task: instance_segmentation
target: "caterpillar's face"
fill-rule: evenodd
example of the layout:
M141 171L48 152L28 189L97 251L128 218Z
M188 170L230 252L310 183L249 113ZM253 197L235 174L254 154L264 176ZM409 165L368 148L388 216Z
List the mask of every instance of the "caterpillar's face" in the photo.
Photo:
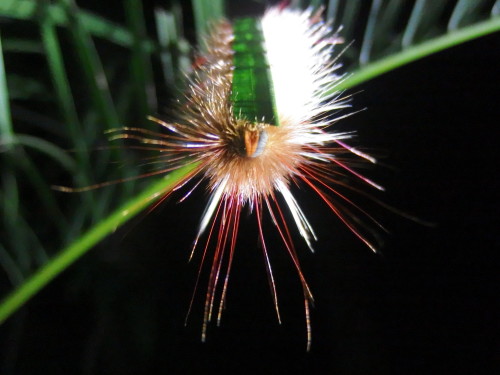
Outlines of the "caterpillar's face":
M256 158L262 155L267 146L269 137L268 131L269 125L262 123L255 123L244 120L237 120L236 128L237 130L235 136L228 140L229 147L233 149L236 154L240 157Z
M240 119L234 121L234 128L225 134L216 151L206 155L212 160L207 165L207 173L214 188L222 181L226 180L225 194L235 194L245 201L254 200L257 196L269 194L274 190L276 181L286 182L292 177L300 160L297 156L300 146L293 142L294 131L285 126L275 126L263 123L255 123Z

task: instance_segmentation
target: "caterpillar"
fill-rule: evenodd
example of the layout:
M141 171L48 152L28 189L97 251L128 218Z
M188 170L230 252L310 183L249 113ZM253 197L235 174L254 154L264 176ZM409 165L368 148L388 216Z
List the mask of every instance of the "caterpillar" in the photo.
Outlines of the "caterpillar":
M308 9L303 11L280 5L268 9L261 18L241 18L231 22L223 20L215 24L195 65L184 99L178 104L176 121L169 122L149 117L164 129L158 133L139 128L121 128L111 139L132 139L168 157L168 167L162 171L174 170L190 163L197 163L196 168L181 180L173 191L188 184L194 185L184 198L206 180L209 198L199 224L191 253L202 251L202 259L195 290L199 285L202 265L210 262L202 325L202 341L206 341L208 325L213 320L221 321L235 252L242 211L247 207L257 220L258 235L277 319L281 322L277 291L262 222L264 215L268 215L282 242L282 246L291 259L301 283L304 304L307 350L312 346L310 309L314 299L301 266L291 233L294 227L312 252L317 236L292 191L294 185L304 185L316 193L350 231L375 252L376 248L364 223L379 224L344 193L344 189L363 190L355 184L366 184L383 191L381 186L357 172L355 167L361 162L375 162L374 158L345 143L354 136L352 132L336 132L329 130L337 121L350 114L338 114L340 110L350 107L350 98L335 88L347 76L339 73L341 65L334 53L342 39L322 17L321 10Z

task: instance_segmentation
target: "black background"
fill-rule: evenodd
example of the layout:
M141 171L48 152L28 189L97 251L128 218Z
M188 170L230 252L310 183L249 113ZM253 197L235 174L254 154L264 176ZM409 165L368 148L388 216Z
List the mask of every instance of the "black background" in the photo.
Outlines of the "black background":
M396 70L358 87L352 107L365 110L339 124L339 129L357 129L359 143L384 152L383 162L391 168L378 168L368 173L388 188L382 199L403 211L436 223L431 227L417 224L374 206L373 211L390 228L381 255L375 255L360 243L313 193L304 188L293 191L319 236L313 255L296 235L296 242L303 266L317 303L312 312L313 340L311 352L305 352L305 328L300 285L291 263L268 222L268 243L281 303L283 325L276 323L253 215L244 214L222 327L210 326L206 344L200 341L204 287L203 282L186 328L184 322L200 258L186 262L206 197L202 189L182 205L171 199L163 207L135 221L109 239L55 280L0 329L0 338L3 373L27 374L231 373L438 374L492 374L499 363L498 280L498 182L499 56L500 36L496 34L459 46Z

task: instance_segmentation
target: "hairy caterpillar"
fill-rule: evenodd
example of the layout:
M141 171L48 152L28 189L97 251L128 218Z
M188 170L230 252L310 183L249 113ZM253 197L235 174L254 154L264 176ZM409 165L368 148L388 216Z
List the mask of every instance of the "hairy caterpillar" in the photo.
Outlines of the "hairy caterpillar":
M213 251L202 323L202 341L206 339L208 323L215 317L219 323L224 308L242 210L247 206L256 217L259 237L277 318L281 322L277 293L262 224L263 215L269 215L282 240L284 248L291 258L301 281L304 303L308 351L311 345L310 307L313 296L301 268L290 231L294 226L312 251L316 235L291 190L292 185L302 184L314 190L334 213L358 238L375 252L367 222L379 226L378 222L342 192L346 189L357 191L356 183L367 184L380 190L384 189L357 172L352 163L353 156L359 161L376 162L372 157L344 142L352 137L352 132L330 132L328 128L345 115L331 118L338 110L349 107L348 98L334 89L344 76L337 73L340 66L333 54L335 46L342 40L321 17L321 11L298 11L285 6L269 8L261 19L245 18L232 22L222 21L216 24L207 39L184 99L178 107L178 120L171 123L150 117L166 131L158 133L139 128L121 128L111 137L135 140L168 158L168 166L162 173L196 161L197 167L178 184L179 188L189 183L195 184L185 197L203 181L207 180L210 196L202 216L191 254L200 247L202 252L202 267ZM283 203L292 218L288 223ZM207 239L203 246L199 245L203 236Z

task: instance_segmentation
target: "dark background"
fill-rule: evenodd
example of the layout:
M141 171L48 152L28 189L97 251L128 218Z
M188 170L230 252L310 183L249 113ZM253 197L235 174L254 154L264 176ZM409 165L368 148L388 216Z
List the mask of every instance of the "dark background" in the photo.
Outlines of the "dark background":
M313 341L311 353L307 353L301 291L298 278L269 222L267 239L279 294L283 325L278 325L273 309L253 215L244 215L221 328L210 325L207 343L200 342L204 286L203 282L186 328L184 322L200 258L186 262L206 196L201 189L185 203L177 204L175 197L159 209L127 225L59 277L0 328L2 373L25 374L239 373L430 374L492 374L499 364L498 257L498 182L499 56L500 36L496 34L442 52L382 76L357 88L352 107L365 110L342 122L337 129L357 129L359 143L384 153L383 163L387 165L368 172L388 189L382 199L403 211L436 223L430 227L417 224L376 206L369 209L390 228L380 255L376 255L360 243L313 193L304 188L294 192L320 238L312 255L297 235L296 242L305 273L317 301L312 313Z

